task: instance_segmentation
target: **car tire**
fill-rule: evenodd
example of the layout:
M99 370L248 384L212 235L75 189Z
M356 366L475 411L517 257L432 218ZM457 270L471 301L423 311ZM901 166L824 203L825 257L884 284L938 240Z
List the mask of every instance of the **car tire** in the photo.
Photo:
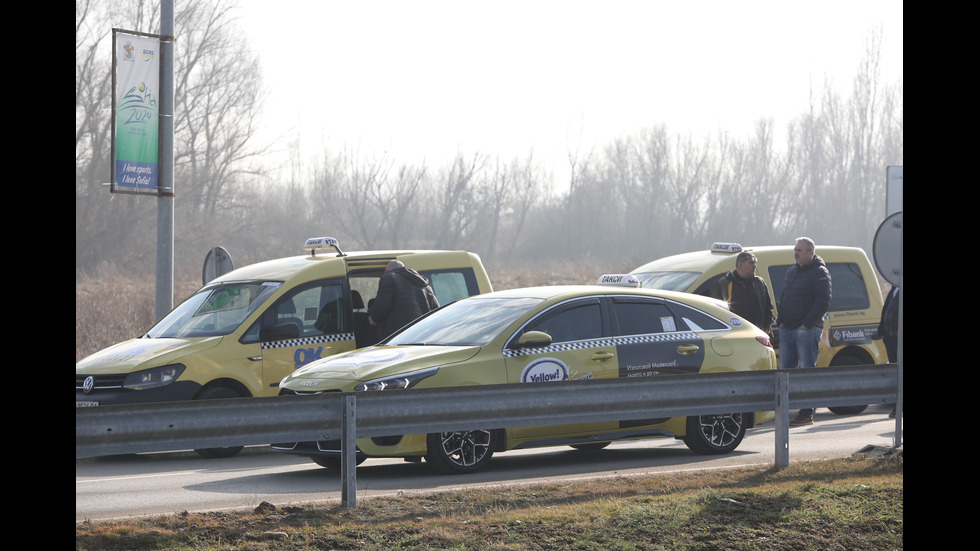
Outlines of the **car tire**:
M425 456L426 461L435 471L447 474L463 474L475 472L483 468L489 463L496 447L497 437L496 432L491 430L473 430L427 434L427 452Z
M211 399L221 399L238 398L242 397L238 392L226 387L210 387L200 392L195 398L196 400ZM227 458L236 455L242 450L244 446L231 446L233 447L194 449L199 456L206 458Z
M855 405L853 406L839 406L827 407L832 412L841 415L852 415L862 413L867 407L867 405ZM861 361L857 358L853 356L837 356L830 363L830 367L843 366L848 366L863 365L867 363Z
M311 456L312 461L323 468L340 470L342 466L342 456L328 455L321 455L319 456ZM366 457L355 457L355 464L359 465L365 461Z
M725 414L693 416L687 418L687 427L684 441L688 448L697 453L713 455L728 453L736 449L744 437L750 414L741 413Z

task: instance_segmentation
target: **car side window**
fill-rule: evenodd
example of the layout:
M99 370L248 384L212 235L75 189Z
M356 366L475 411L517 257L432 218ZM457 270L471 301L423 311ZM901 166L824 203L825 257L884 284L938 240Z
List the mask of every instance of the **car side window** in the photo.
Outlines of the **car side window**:
M721 279L722 279L727 275L727 271L712 277L700 285L693 293L696 294L721 299L721 295L718 289L718 285Z
M769 278L771 286L771 297L775 305L777 312L778 310L783 288L785 283L786 273L791 265L773 265L768 268Z
M687 328L679 328L673 313L662 303L657 301L617 298L613 300L614 306L614 316L618 325L620 335L633 335L650 334L679 331Z
M603 334L600 303L596 300L590 300L580 301L548 311L527 325L524 331L542 331L551 336L553 343L602 338Z
M831 274L832 286L832 296L830 311L839 311L865 309L870 307L870 301L867 291L867 286L864 280L860 267L857 263L845 263L829 263L827 267Z
M440 305L445 305L473 295L479 294L479 287L472 269L464 269L429 271L422 271L421 274L428 279Z
M867 286L859 264L847 262L832 262L827 264L827 268L831 275L832 287L832 297L829 311L841 311L865 309L870 307L870 301L867 291ZM789 265L769 266L769 274L772 287L773 298L778 309L785 278Z
M336 280L330 280L311 283L298 287L280 298L267 310L256 324L247 333L242 342L254 342L259 340L263 329L280 324L295 324L299 337L321 336L349 331L349 316L345 315L342 284Z
M728 330L730 327L713 316L695 308L676 303L670 303L669 308L679 320L678 325L682 330L703 331Z

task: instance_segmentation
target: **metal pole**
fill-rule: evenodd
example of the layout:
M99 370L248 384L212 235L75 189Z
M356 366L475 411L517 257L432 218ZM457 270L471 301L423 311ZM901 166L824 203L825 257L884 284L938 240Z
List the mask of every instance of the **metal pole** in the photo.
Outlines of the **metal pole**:
M788 445L789 423L789 393L788 372L778 370L775 374L775 415L774 424L775 446L775 468L780 469L788 467L789 461L789 449Z
M902 446L903 438L902 429L904 400L903 369L903 307L905 291L904 284L904 216L900 233L900 241L901 251L900 255L899 292L899 320L897 344L897 355L898 369L897 392L895 408L895 433L894 446L897 448Z
M173 308L174 258L174 164L173 160L174 126L173 120L174 106L174 51L175 43L174 20L174 0L162 0L161 5L161 42L159 136L159 177L158 188L156 294L156 320L160 319Z
M342 483L341 494L341 502L343 507L350 509L356 508L356 407L355 396L349 394L345 399L344 404L341 443L341 479Z

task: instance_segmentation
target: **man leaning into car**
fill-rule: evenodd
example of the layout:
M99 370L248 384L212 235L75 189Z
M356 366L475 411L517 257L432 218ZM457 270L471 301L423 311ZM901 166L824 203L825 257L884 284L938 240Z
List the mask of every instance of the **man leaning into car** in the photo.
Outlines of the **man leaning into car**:
M380 326L383 338L429 311L438 307L439 303L427 279L398 260L392 260L387 265L384 274L379 283L379 289L374 302L369 308L369 323L373 326Z

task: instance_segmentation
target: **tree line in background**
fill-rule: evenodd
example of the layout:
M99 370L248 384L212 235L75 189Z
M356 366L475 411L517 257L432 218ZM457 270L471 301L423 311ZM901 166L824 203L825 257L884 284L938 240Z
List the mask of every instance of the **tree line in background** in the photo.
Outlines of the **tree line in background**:
M809 235L820 244L855 245L870 252L875 230L885 216L885 168L903 163L903 84L880 82L878 40L872 36L850 93L842 95L829 85L811 95L809 108L782 129L761 118L749 138L737 138L725 133L703 138L678 135L656 122L594 150L568 153L568 175L558 182L529 151L525 158L502 159L479 153L459 153L440 165L402 163L384 155L366 156L354 149L326 151L313 163L294 158L292 167L269 166L269 145L254 142L262 107L260 64L235 25L235 5L225 0L178 1L175 25L179 33L175 64L175 266L195 273L210 248L220 244L231 252L237 265L299 253L306 236L337 236L344 249L431 248L464 249L479 253L486 263L510 265L581 260L596 264L598 273L631 268L661 256L708 247L713 241L736 241L746 245L791 244L798 235ZM158 29L159 5L148 0L118 6L102 0L76 0L76 279L107 269L152 271L155 262L156 198L108 193L110 171L111 28Z

